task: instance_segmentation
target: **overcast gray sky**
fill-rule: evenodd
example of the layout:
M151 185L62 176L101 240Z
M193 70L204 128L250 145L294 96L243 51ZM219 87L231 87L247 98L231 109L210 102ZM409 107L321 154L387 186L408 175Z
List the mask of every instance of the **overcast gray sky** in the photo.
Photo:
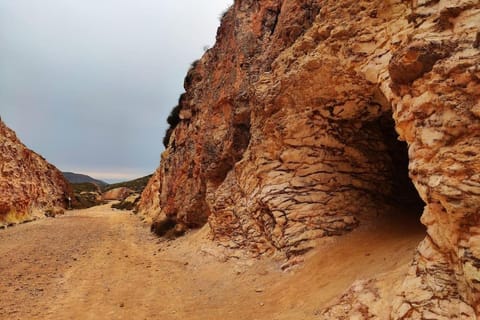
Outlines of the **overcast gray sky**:
M192 61L201 57L204 46L213 46L221 13L232 4L232 0L0 0L0 115L6 124L13 129L25 144L62 170L89 174L97 178L111 181L128 179L152 173L159 164L163 136L167 127L166 118L183 90L183 79Z

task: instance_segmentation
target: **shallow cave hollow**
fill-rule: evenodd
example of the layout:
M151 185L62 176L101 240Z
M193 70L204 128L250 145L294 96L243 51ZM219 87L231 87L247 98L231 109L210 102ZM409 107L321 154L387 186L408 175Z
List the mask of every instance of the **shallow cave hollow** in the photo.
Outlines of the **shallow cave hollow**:
M412 181L409 176L408 165L409 165L408 146L406 142L400 140L395 128L395 123L391 113L387 113L380 118L380 126L385 145L392 165L391 178L391 193L387 200L388 203L410 218L416 220L420 225L420 217L423 211L425 204L419 195Z

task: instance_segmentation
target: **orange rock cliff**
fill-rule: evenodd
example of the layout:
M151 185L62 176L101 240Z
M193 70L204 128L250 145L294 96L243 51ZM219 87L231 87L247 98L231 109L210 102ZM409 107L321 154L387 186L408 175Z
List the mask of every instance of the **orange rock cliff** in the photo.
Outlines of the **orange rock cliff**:
M385 207L402 205L406 211L422 209L421 221L427 228L426 237L418 247L408 275L392 301L387 301L375 292L375 285L351 288L340 303L323 312L326 319L341 319L355 316L400 319L473 319L480 314L480 5L477 0L360 1L334 0L237 0L222 18L215 45L193 64L185 79L185 92L179 100L179 122L170 129L160 166L142 195L139 211L153 221L153 228L167 220L190 229L209 224L213 240L230 249L241 249L253 255L280 252L290 259L315 247L317 239L346 233L361 223L382 214Z
M67 182L60 171L39 155L25 147L16 136L17 135L0 120L0 226L18 223L37 218L54 215L60 213L65 206L65 194L69 193L69 188Z

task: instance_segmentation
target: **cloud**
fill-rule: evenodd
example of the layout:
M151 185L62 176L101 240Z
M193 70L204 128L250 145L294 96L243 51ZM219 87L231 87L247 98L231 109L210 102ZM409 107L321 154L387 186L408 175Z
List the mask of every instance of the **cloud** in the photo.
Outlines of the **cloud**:
M108 167L134 168L152 172L158 164L164 132L167 127L165 120L183 90L183 79L191 62L203 55L203 46L213 44L221 12L231 4L232 0L161 0L0 0L0 115L27 145L64 170L85 167L108 173Z

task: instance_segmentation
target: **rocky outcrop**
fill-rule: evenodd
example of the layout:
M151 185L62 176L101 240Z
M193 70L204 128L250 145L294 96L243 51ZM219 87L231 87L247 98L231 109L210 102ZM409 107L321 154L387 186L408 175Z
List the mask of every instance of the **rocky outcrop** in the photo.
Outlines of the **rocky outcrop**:
M140 199L138 203L138 209L140 213L149 223L153 222L153 218L159 219L160 207L160 200L161 178L161 168L159 167L155 172L148 182L142 193Z
M137 193L134 193L117 203L112 204L112 208L116 209L125 210L133 210L134 213L136 213L138 204L140 200L141 195Z
M421 221L427 228L426 238L419 246L409 274L390 302L375 292L374 279L356 285L337 303L350 306L325 310L326 318L370 317L385 318L385 308L375 308L375 303L382 302L393 319L471 319L480 314L480 244L479 240L480 173L480 5L477 0L395 1L306 0L286 1L277 0L263 1L237 0L223 18L217 36L217 43L188 72L180 105L180 121L172 131L159 168L142 198L141 211L156 221L168 219L189 227L210 224L213 239L227 247L246 249L254 255L282 251L289 258L315 247L316 239L345 233L378 214L387 206L406 203L416 195L398 175L405 163L394 129L408 145L409 175L425 205Z
M133 193L134 193L134 191L128 188L124 187L118 187L120 188L115 188L107 191L102 194L102 199L105 200L123 200L125 199Z
M66 195L70 194L68 183L65 179L60 171L39 155L25 147L16 136L14 132L10 129L0 119L0 226L14 224L41 217L52 216L62 212L66 205Z

